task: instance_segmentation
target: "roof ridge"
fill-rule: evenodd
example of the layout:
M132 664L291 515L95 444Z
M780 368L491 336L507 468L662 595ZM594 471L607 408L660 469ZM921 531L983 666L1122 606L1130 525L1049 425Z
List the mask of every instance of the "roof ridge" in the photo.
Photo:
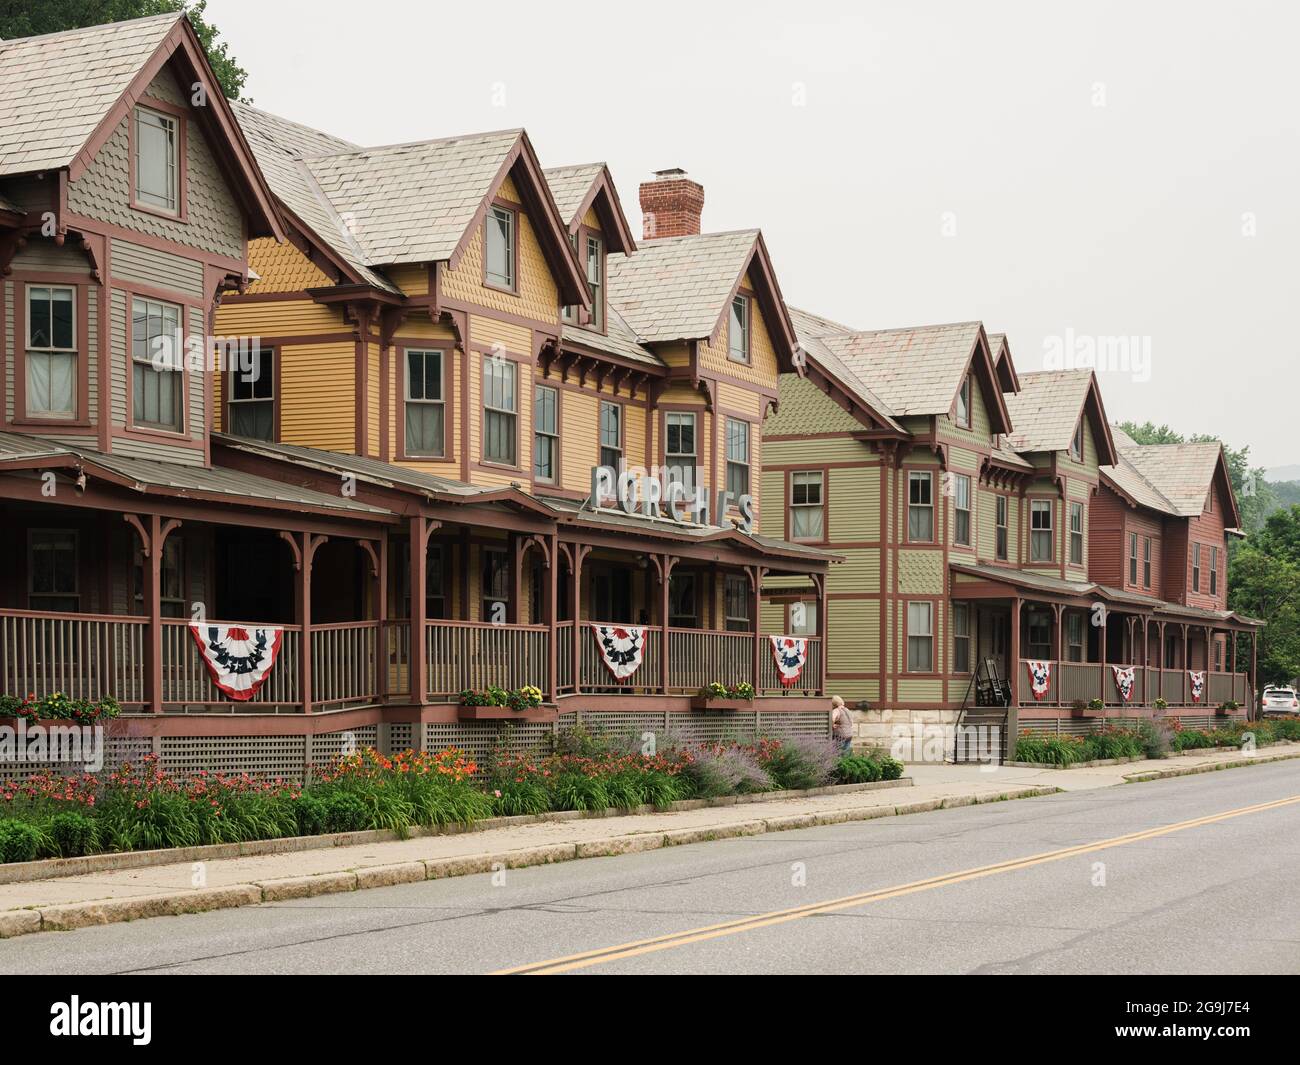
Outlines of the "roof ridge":
M761 233L761 227L751 227L732 230L693 234L684 234L644 239L639 243L643 245L665 244L669 242L714 238L743 235L756 235Z
M347 139L295 120L287 118L280 114L263 109L243 101L231 101L232 109L238 111L247 110L299 130L358 148L362 147ZM292 152L285 146L276 141L275 147L285 150L287 154L299 159L303 157Z
M0 51L10 45L54 38L95 31L107 30L127 25L166 20L170 22L174 22L186 17L184 11L174 11L155 14L132 19L119 20L111 23L95 24L17 38L0 39Z
M462 141L482 140L509 134L517 137L525 132L523 126L511 129L502 129L470 134L461 134L445 137L380 145L359 146L350 151L315 153L303 156L304 159L326 159L359 156L375 153L393 152L404 149L412 149Z

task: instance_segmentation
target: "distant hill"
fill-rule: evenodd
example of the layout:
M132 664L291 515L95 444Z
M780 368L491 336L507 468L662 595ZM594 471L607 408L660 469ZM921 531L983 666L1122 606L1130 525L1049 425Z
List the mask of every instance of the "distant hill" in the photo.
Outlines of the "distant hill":
M1300 481L1300 464L1294 464L1271 469L1265 471L1265 479L1270 482L1278 483L1279 482Z

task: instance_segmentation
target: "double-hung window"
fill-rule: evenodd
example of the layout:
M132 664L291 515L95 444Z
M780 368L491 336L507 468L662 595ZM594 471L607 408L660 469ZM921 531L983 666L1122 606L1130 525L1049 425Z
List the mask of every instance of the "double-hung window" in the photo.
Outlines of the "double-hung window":
M749 494L750 484L750 423L737 419L726 418L726 487L730 500L738 502L741 497Z
M1051 561L1053 557L1053 503L1049 500L1031 500L1031 561Z
M1084 560L1084 507L1082 503L1071 502L1069 513L1069 560L1071 564L1082 565Z
M751 595L748 581L745 576L736 574L726 574L724 586L725 627L727 631L751 631Z
M971 546L971 478L966 475L954 475L953 485L954 501L954 530L953 534L954 544L964 546Z
M483 455L484 461L512 466L517 463L517 429L516 364L505 358L487 356L483 364L483 400L484 406Z
M237 366L230 373L229 430L234 435L267 441L274 440L275 421L274 350L269 348L255 347L249 352L250 358L246 365Z
M603 330L605 325L603 284L604 266L604 256L603 243L600 238L589 234L586 239L586 274L592 300L591 323L592 329Z
M493 548L485 548L482 553L482 620L504 622L508 615L508 608L511 597L511 586L509 556L506 551Z
M404 450L407 455L441 457L445 456L445 422L444 353L440 350L417 350L407 349L406 354L405 429Z
M934 661L933 634L933 603L926 601L907 603L907 672L933 673Z
M1217 546L1211 546L1210 553L1209 594L1212 596L1217 595L1218 587L1218 550Z
M909 471L908 478L909 503L908 510L908 541L913 542L933 542L933 478L931 472L921 471Z
M1044 660L1051 658L1052 622L1051 615L1039 610L1030 610L1028 614L1026 639L1029 657L1033 659Z
M134 197L137 204L169 213L179 213L180 199L178 158L179 158L180 119L146 107L136 107L134 116L135 180Z
M998 561L1008 561L1009 548L1008 541L1008 500L1006 496L998 495L996 499L995 520L995 556Z
M539 386L535 390L533 419L535 436L534 445L534 478L540 482L556 483L558 479L558 394L556 388Z
M962 381L957 397L956 406L956 424L962 428L971 428L971 380L968 374Z
M1193 545L1193 556L1192 587L1193 591L1199 592L1201 587L1201 545L1198 543Z
M184 423L184 357L180 306L148 298L132 297L133 420L136 425L182 432Z
M26 391L26 416L37 418L70 418L76 416L77 342L75 323L76 293L72 286L27 286Z
M1132 531L1129 535L1129 583L1135 587L1138 582L1138 567L1139 563L1138 550L1138 534Z
M35 529L28 533L28 608L34 610L76 612L80 608L78 554L78 534L71 530Z
M1084 434L1083 421L1082 416L1076 426L1070 445L1070 456L1077 462L1081 462L1083 458L1084 442Z
M1084 662L1084 615L1078 612L1066 613L1066 629L1067 659L1072 662Z
M599 417L600 463L603 467L612 468L616 473L620 472L623 455L623 431L622 406L616 403L601 400Z
M1152 537L1145 537L1143 544L1143 588L1151 588L1152 570Z
M970 608L968 604L958 603L952 606L953 646L953 672L959 674L969 674L972 670L970 615Z
M749 341L751 308L749 297L737 294L731 302L729 331L728 336L728 356L731 360L746 363L750 362L750 345Z
M688 494L693 491L695 484L695 472L698 461L696 434L696 414L689 412L668 411L665 415L665 463L670 481L680 483Z
M793 540L823 541L825 525L824 473L820 471L796 472L791 473L791 492L789 522L790 535Z
M486 237L485 277L487 282L495 287L511 290L515 288L516 259L515 255L517 218L515 211L499 206L492 206L485 221Z

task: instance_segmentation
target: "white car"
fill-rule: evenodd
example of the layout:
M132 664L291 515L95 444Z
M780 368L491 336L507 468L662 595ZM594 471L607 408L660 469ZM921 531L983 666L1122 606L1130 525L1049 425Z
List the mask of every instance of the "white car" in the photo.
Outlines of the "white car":
M1300 712L1300 700L1295 689L1290 687L1266 687L1263 692L1262 699L1262 712L1266 715L1294 714Z

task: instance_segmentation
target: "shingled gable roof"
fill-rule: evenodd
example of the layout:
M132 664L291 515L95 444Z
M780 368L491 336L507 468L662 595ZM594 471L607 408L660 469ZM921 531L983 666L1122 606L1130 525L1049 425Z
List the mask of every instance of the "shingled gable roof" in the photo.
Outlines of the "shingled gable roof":
M525 130L517 129L370 148L360 147L322 132L242 104L239 113L281 203L349 279L390 292L399 291L382 273L385 266L409 263L445 262L453 268L458 264L504 180L512 175L541 245L557 277L565 302L587 306L591 297L567 238L567 232Z
M991 360L986 336L980 321L963 323L847 333L828 333L821 341L886 403L896 417L947 415L952 409L962 382L968 373L974 373L983 384L988 403L992 432L1008 433L1012 423Z
M794 326L799 344L809 361L809 375L815 382L820 372L829 387L837 389L862 406L867 417L895 434L907 435L895 418L894 413L878 395L824 343L824 339L827 335L852 333L852 328L788 305L787 310Z
M545 169L544 174L562 218L569 233L574 233L589 210L594 208L599 218L608 250L624 254L635 252L637 246L630 227L623 212L610 172L604 162Z
M1095 375L1090 368L1033 372L1021 375L1021 391L1005 396L1014 426L1006 442L1017 452L1051 452L1068 450L1080 417L1085 414L1089 417L1098 451L1099 465L1114 465L1117 453L1106 417Z
M182 15L170 13L134 20L0 42L0 176L67 168L71 180L79 177L161 71L170 64L183 71L184 85L201 84L206 92L208 105L193 112L232 176L232 189L250 218L250 235L284 238L272 194L230 108L190 22Z
M645 343L714 340L721 334L733 298L746 274L750 273L783 373L794 369L793 354L797 340L760 230L746 230L644 240L634 254L608 256L608 297Z
M988 338L989 347L1002 392L1019 392L1021 385L1011 354L1008 340L1004 333L989 333Z
M1139 445L1123 448L1121 454L1144 479L1169 502L1178 516L1189 518L1200 516L1204 511L1207 499L1217 482L1223 487L1230 506L1232 520L1230 526L1240 526L1241 519L1233 491L1222 444L1217 442Z

